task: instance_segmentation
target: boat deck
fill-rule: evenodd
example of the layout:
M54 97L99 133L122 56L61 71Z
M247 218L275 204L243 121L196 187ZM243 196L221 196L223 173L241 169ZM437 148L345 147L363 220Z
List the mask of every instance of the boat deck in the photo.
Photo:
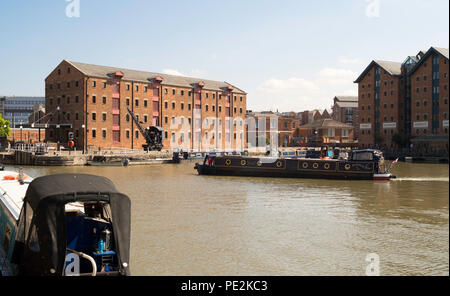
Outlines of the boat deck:
M8 180L4 178L14 177L15 178L18 176L18 172L10 171L0 171L0 200L5 206L16 220L18 220L23 204L23 197L24 199L29 183L34 179L25 174L24 184L20 185L19 181L15 179L14 180Z

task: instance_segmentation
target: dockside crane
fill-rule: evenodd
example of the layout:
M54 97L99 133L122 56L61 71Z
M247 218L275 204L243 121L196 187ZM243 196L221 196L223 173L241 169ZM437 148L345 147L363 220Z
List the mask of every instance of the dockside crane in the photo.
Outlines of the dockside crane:
M132 118L139 130L142 135L145 139L147 143L142 145L145 151L151 151L155 150L160 151L162 148L162 138L163 130L161 127L155 126L150 126L146 128L143 127L141 123L138 119L136 115L128 108L127 107L128 112Z

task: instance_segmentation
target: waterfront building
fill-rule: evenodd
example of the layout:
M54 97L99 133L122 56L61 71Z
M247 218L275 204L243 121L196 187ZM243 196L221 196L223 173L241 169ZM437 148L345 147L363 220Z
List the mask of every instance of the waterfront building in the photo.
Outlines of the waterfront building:
M448 100L449 96L448 84L449 80L448 76L449 64L449 50L444 48L431 47L412 68L407 74L410 78L411 88L411 120L410 124L411 136L411 141L415 146L426 148L433 147L448 148L449 114L449 104Z
M33 109L35 105L45 105L45 97L31 96L7 96L0 98L0 110L2 117L10 122L10 128L21 126L20 125L28 123L29 116L33 113Z
M434 139L441 143L446 142L448 148L448 141L445 135L448 131L448 121L445 121L448 116L448 68L448 49L432 47L427 51L420 51L416 56L408 56L403 63L377 60L372 61L355 81L358 85L358 105L359 127L358 138L361 147L377 147L394 148L405 147L409 146L409 140L427 143L434 134ZM422 138L413 139L421 135Z
M354 139L358 139L359 122L358 111L358 96L335 96L333 100L332 113L331 118L337 121L342 122L348 124L352 124L354 127Z
M20 126L18 126L18 127L10 129L10 133L7 139L7 140L12 142L15 143L28 143L30 144L42 142L45 138L45 129L32 128Z
M319 119L305 125L301 125L295 130L294 135L295 138L303 138L303 144L316 146L327 145L348 146L352 146L356 143L354 139L354 125L344 123L328 118L325 119Z
M280 113L276 113L268 111L249 113L247 115L248 132L255 134L247 137L248 139L252 139L256 142L251 142L251 146L265 147L266 143L278 147L286 147L294 145L293 138L295 129L300 125L300 120L294 117L284 116Z
M245 120L247 96L246 92L226 82L179 76L81 63L64 60L53 70L45 80L47 114L51 114L50 123L67 124L65 128L47 128L46 139L50 141L64 143L68 140L69 131L74 134L74 140L78 149L99 149L118 148L141 149L145 141L127 110L129 108L138 118L144 127L155 125L163 128L163 149L179 148L198 150L216 149L222 150L227 148L231 150L245 148Z
M404 90L405 80L402 74L402 63L387 61L374 60L369 65L357 79L354 83L358 83L358 110L360 123L358 137L359 143L362 148L374 147L378 146L393 147L395 142L393 140L394 134L405 133L405 118L404 114L405 102L405 94Z

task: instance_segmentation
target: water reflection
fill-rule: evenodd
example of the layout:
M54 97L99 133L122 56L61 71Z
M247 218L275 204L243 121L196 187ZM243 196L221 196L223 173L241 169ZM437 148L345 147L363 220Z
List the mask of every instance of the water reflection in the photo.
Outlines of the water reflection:
M132 233L131 264L134 275L364 275L366 265L365 258L368 253L377 253L380 257L382 275L401 275L408 274L449 275L449 188L448 165L436 165L400 163L393 169L399 179L387 182L292 179L252 178L198 176L193 169L193 164L116 167L52 167L42 168L28 167L24 170L34 177L51 173L70 172L99 174L110 178L120 190L132 198Z

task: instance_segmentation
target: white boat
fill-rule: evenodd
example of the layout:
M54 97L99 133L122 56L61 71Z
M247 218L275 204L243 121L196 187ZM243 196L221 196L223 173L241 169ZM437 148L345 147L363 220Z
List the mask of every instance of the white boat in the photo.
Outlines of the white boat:
M118 192L111 181L103 177L84 174L61 174L41 177L34 179L20 171L0 171L0 275L129 275L130 213L130 202L128 197Z

